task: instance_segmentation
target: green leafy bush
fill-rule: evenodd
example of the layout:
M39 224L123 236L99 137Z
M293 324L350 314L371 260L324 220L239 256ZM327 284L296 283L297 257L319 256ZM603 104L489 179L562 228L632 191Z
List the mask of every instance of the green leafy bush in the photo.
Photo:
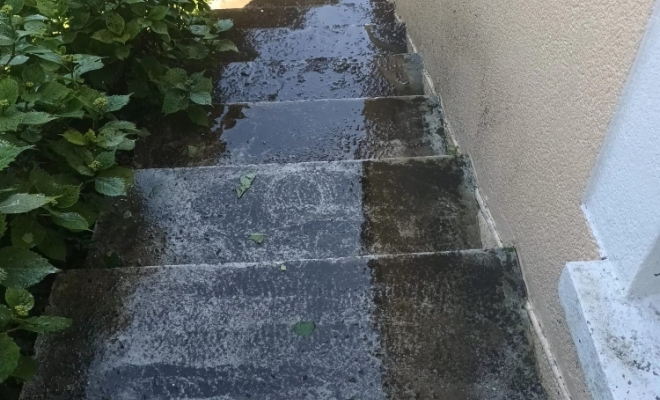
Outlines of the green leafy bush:
M137 105L159 109L164 113L186 112L194 123L208 125L205 106L211 105L212 81L199 71L189 74L186 69L187 62L204 59L214 52L236 50L234 44L218 36L233 26L229 20L212 21L206 2L195 0L5 0L0 9L0 192L0 285L5 286L4 304L0 304L0 383L11 376L25 381L35 369L34 361L24 355L12 337L12 332L19 330L42 333L65 329L70 323L68 319L33 315L34 298L26 289L59 270L53 265L66 266L67 257L84 246L103 206L105 196L124 196L133 183L133 170L117 163L118 154L134 149L136 139L149 133L125 119Z

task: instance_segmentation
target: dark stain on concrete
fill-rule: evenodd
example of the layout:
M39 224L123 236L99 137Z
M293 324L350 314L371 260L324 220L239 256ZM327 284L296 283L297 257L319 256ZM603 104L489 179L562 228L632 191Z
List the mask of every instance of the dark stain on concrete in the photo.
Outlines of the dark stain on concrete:
M478 207L473 195L474 188L470 176L467 171L468 165L466 159L438 158L386 162L369 162L365 164L362 181L362 206L365 217L361 236L363 249L366 254L391 254L415 252L432 252L456 249L481 248L477 217Z
M510 253L499 251L474 251L411 258L407 260L391 259L374 260L370 263L376 295L376 310L375 321L379 329L384 361L384 387L390 399L403 399L522 400L545 399L546 395L541 385L530 339L529 322L524 306L525 296L524 283L517 263Z

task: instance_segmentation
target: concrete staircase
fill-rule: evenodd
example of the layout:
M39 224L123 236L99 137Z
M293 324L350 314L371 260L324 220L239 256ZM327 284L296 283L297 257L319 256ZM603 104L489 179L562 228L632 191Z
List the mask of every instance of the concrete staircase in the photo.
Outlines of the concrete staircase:
M513 250L481 250L474 186L467 159L449 153L438 99L424 95L421 57L406 53L405 27L396 22L391 2L360 0L255 0L246 9L218 11L236 22L231 37L244 53L223 57L224 64L212 66L217 82L212 128L194 128L176 117L151 121L152 136L141 143L135 152L136 186L130 198L119 200L99 222L86 267L59 275L52 293L50 312L75 319L75 326L65 334L39 337L36 348L40 366L36 379L24 386L22 400L245 399L269 400L328 399L346 400L407 399L546 399L536 367L524 305L525 289ZM234 192L242 176L254 173L257 177L241 199ZM253 232L266 235L261 245L248 238ZM303 322L314 331L295 330Z

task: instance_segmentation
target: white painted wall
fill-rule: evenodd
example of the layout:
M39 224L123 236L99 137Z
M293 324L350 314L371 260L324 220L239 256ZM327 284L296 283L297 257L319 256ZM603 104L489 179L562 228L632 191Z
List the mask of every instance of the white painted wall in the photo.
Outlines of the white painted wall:
M622 95L585 196L584 210L603 254L612 262L616 274L629 296L639 297L660 293L660 268L660 5L656 4L646 32Z

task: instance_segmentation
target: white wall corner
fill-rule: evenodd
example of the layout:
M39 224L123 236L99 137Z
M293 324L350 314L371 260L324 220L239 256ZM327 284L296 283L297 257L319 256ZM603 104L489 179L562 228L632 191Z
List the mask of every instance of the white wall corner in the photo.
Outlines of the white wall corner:
M589 387L595 400L660 400L660 2L657 2L627 81L585 194L583 209L604 259L600 261L568 263L560 279L559 294Z

